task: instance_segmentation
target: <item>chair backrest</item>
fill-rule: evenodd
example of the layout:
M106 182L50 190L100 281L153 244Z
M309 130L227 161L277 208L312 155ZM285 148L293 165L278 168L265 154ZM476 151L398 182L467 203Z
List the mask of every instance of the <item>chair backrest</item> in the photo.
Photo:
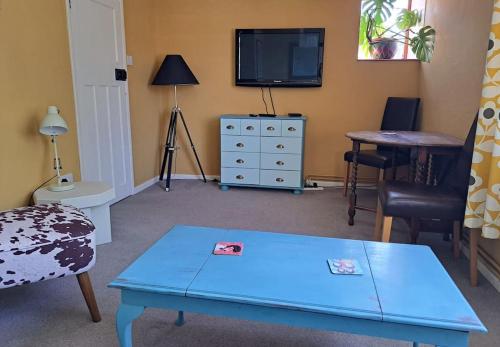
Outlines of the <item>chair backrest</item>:
M473 155L478 116L477 115L471 126L464 145L461 150L457 159L450 167L443 179L443 183L461 194L465 200L467 196Z
M416 129L416 123L420 101L420 98L389 97L387 100L383 117L381 126L381 130L389 130L412 131Z
M416 128L416 123L420 101L420 98L392 97L388 97L385 108L380 130L414 131ZM392 149L389 147L377 146L377 150L382 151Z

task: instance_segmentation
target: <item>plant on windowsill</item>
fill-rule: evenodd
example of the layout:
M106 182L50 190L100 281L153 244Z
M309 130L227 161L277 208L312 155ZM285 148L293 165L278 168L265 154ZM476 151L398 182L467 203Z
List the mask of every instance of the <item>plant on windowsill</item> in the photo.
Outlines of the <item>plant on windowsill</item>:
M416 10L402 9L393 24L388 25L384 22L393 14L395 0L362 0L362 13L360 23L359 40L359 44L366 55L370 54L373 59L392 59L396 53L399 44L406 44L411 48L417 59L423 62L430 62L434 51L435 36L437 32L430 26L424 26L419 29L416 29L422 25L422 15L420 11Z

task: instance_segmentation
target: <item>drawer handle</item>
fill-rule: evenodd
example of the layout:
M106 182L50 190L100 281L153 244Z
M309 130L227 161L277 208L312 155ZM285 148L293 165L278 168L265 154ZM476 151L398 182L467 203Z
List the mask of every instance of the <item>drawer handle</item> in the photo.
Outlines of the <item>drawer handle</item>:
M280 166L283 166L284 164L284 162L282 161L277 161L276 164Z
M254 129L254 127L252 126L248 126L247 125L246 130L253 131Z
M281 182L279 183L284 182L284 179L279 177L277 179L276 177L276 182Z
M296 131L296 128L292 127L289 127L288 130L289 131L291 132Z
M283 144L279 144L275 146L277 147L275 148L280 149L284 149L284 145Z
M266 130L270 131L274 131L276 129L274 127L270 126L266 128L268 129Z
M241 180L245 179L244 178L244 176L242 175L238 175L237 174L236 179Z
M235 128L233 125L228 125L227 124L226 129L231 130Z
M242 143L237 143L236 146L240 148L243 148L244 146L244 144Z
M241 164L245 163L244 162L244 160L242 159L238 159L237 158L236 163Z

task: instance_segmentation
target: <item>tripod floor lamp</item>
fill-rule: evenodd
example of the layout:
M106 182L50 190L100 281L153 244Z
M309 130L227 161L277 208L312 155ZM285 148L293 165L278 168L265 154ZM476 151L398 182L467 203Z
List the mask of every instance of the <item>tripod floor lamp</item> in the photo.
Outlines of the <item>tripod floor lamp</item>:
M200 84L191 71L181 55L166 55L166 56L157 73L152 83L154 85L174 85L174 91L175 104L172 109L166 141L165 150L160 173L160 181L164 179L165 168L167 168L167 173L165 190L169 192L172 169L172 163L174 157L177 127L177 120L180 117L192 149L198 166L201 172L204 181L206 184L206 178L186 123L180 107L177 101L177 85L193 85Z

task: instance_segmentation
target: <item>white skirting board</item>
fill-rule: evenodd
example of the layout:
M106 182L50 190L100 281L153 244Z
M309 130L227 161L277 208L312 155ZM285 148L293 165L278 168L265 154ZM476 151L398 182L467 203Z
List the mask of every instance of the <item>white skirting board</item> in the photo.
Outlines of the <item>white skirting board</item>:
M156 176L140 184L134 188L134 195L142 191L159 182L159 176ZM171 175L171 179L193 179L200 180L203 178L202 175L179 174L178 174ZM211 175L206 175L206 179L209 180L219 179L219 176Z

